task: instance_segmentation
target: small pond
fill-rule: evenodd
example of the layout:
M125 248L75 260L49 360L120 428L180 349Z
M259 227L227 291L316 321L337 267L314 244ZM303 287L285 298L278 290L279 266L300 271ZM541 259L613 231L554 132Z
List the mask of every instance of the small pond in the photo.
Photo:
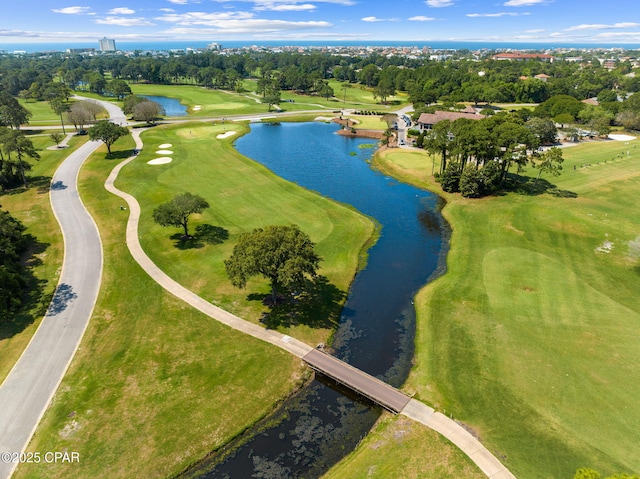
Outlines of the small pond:
M187 107L181 103L178 99L163 96L143 95L138 96L157 102L164 108L167 117L186 116L187 114Z

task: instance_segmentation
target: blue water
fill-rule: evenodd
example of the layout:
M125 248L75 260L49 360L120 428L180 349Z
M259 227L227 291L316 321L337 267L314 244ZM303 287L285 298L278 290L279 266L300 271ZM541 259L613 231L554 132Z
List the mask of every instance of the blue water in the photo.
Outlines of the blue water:
M541 50L551 48L577 48L584 49L621 47L627 49L635 49L640 48L640 43L599 43L594 42L574 43L552 40L542 43L470 41L399 41L391 40L369 41L305 41L301 40L271 41L259 41L217 41L225 48L238 48L256 45L268 47L299 46L319 47L324 46L369 46L430 47L434 49L449 50L467 49L471 50L482 49L496 50L508 48L523 50ZM119 50L126 51L140 50L145 51L180 50L204 48L212 41L136 42L120 42L116 37L116 46ZM70 48L98 48L98 41L94 42L72 43L0 43L0 50L12 51L25 51L29 53L54 51L63 52Z
M156 102L160 104L164 109L167 117L183 116L187 116L187 107L181 103L178 99L163 96L143 95L138 95L140 96Z
M352 364L397 386L403 383L411 366L415 320L412 299L417 290L437 271L445 243L442 232L446 227L439 213L440 200L434 195L394 180L372 169L368 162L374 149L357 147L375 140L350 139L336 135L337 125L316 123L285 123L280 125L253 125L251 133L237 140L236 147L242 153L265 165L280 176L339 201L350 204L378 221L382 227L380 239L369 251L368 265L356 277L344 307L334 345L336 355ZM191 477L221 478L252 477L317 477L351 451L376 421L380 413L378 408L315 380L268 420L278 425L261 430L222 463L214 466L204 464Z

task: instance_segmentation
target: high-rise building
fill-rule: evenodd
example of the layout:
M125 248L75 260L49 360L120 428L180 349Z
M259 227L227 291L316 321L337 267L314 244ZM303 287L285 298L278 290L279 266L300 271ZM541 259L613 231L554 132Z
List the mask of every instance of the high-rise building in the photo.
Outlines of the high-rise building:
M103 38L99 40L100 50L100 51L105 52L117 51L116 50L115 41L114 39L109 39L105 37L103 37Z

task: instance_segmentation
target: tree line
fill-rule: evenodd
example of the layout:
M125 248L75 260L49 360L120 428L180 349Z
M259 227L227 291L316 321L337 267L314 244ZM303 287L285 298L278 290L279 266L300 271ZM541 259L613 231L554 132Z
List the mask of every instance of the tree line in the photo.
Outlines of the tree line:
M26 269L21 256L26 252L28 245L28 238L24 235L25 227L6 211L0 209L0 322L9 321L12 316L23 304L27 292Z
M538 170L537 182L542 174L558 175L562 169L563 160L561 150L555 147L542 151L541 145L549 140L549 131L556 130L553 122L538 119L525 123L519 115L505 113L477 120L469 118L461 118L454 121L444 120L437 123L419 138L419 144L432 154L439 158L439 171L432 171L445 192L460 192L463 196L475 198L491 194L507 187L508 174L515 168L516 178L529 164Z
M599 96L604 91L624 96L640 90L640 78L630 75L632 68L630 61L620 62L614 70L605 69L595 57L587 57L581 62L556 61L552 63L533 59L522 61L502 61L489 58L473 59L468 55L443 61L397 56L386 57L374 52L365 56L346 56L327 53L259 52L221 55L217 51L177 56L128 56L122 55L86 57L79 55L57 54L0 57L0 86L14 96L22 94L36 99L42 96L42 85L47 85L54 76L70 89L91 91L121 97L124 82L143 82L163 84L190 83L206 87L234 90L241 88L243 79L261 77L267 72L278 72L278 88L318 93L323 87L317 82L331 79L352 84L358 83L381 92L407 91L413 104L429 104L437 101L497 103L501 102L540 103L556 95L568 95L580 100ZM546 81L534 77L542 73L547 75Z

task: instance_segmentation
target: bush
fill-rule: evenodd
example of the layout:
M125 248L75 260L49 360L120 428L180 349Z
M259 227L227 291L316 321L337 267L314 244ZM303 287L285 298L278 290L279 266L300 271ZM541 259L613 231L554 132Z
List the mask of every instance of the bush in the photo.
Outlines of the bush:
M456 163L451 162L446 166L445 170L440 177L440 182L443 190L450 193L458 192L460 187L460 176L459 165Z
M475 165L467 165L460 176L459 183L459 189L462 196L470 198L477 198L483 196L484 192L483 180L483 176L480 171L476 167Z

